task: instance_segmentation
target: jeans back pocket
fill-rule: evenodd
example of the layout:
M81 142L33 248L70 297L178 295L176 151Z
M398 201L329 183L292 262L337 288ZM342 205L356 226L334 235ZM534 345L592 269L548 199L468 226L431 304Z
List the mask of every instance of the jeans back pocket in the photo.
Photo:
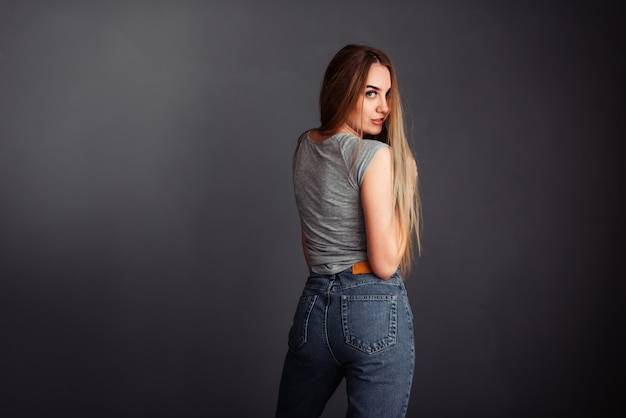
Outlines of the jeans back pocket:
M371 354L393 345L396 343L397 327L397 295L342 295L341 302L342 325L346 344L366 353Z
M288 345L293 351L297 351L306 343L308 335L308 323L311 312L317 297L317 295L313 295L311 296L301 296L301 297L297 306L292 325L289 332Z

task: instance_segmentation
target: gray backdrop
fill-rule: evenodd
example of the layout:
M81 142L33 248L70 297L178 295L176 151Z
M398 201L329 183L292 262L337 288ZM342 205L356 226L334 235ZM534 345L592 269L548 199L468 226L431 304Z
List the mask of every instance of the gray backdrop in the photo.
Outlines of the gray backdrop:
M348 42L368 43L386 50L395 59L410 118L410 131L420 167L425 221L423 254L407 282L415 317L417 364L408 417L476 417L613 416L624 411L624 334L621 313L623 223L617 202L624 189L621 177L625 69L623 8L583 2L531 1L252 1L75 1L0 1L0 182L1 412L3 416L150 417L272 417L291 316L306 276L290 179L291 155L299 132L317 125L317 94L324 68L336 50ZM343 386L328 406L325 417L341 417L345 407Z

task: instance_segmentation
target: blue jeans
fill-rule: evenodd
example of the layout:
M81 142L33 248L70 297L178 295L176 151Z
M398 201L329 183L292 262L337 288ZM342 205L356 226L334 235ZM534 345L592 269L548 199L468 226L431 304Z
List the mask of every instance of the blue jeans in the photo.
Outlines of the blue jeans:
M345 376L348 399L347 417L393 418L405 416L412 382L415 356L414 348L412 315L403 281L397 271L388 281L383 281L373 274L353 274L350 269L337 274L325 275L311 273L298 304L288 339L289 348L285 360L279 391L276 417L306 418L320 416L327 402Z

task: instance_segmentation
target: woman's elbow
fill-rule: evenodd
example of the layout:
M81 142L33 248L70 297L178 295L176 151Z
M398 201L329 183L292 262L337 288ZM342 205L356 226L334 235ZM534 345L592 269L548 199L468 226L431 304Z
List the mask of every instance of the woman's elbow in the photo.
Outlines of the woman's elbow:
M402 257L402 247L396 243L395 238L392 239L373 239L368 242L368 256L370 265L373 273L377 275L380 279L386 280L392 277L396 272L400 264Z
M387 280L393 276L396 272L398 268L398 264L386 263L378 263L370 261L370 265L373 273L381 279L383 280Z

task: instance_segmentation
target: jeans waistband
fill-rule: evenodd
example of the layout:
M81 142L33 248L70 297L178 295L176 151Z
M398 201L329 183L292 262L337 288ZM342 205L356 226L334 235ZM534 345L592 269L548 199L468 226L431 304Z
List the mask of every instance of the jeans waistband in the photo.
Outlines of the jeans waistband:
M311 272L309 276L305 287L311 289L329 289L329 287L335 290L357 286L366 285L372 283L383 283L387 285L398 286L403 287L403 281L400 273L400 269L391 277L387 280L382 280L371 271L371 268L367 260L357 262L357 263L341 272L333 274L323 274Z

